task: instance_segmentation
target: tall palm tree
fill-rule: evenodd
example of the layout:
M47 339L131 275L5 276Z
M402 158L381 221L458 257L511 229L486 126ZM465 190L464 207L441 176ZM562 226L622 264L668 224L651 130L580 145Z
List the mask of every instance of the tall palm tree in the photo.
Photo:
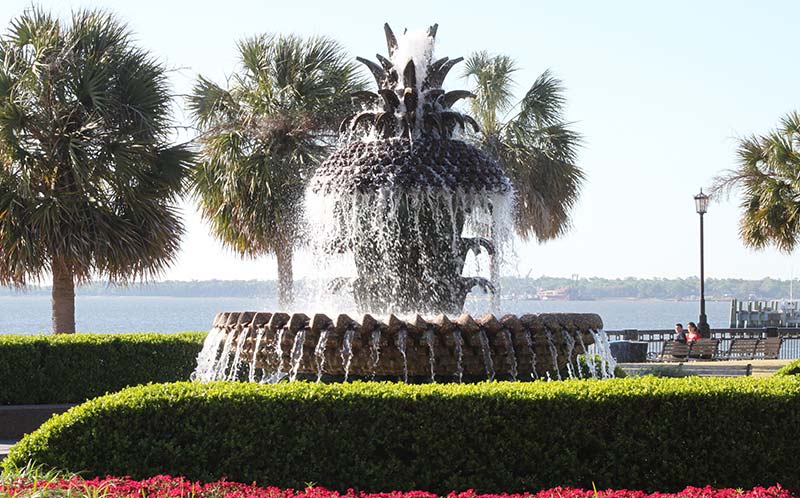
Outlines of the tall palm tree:
M780 251L792 252L800 239L800 115L795 111L782 118L777 129L765 135L745 137L739 140L738 151L738 167L715 178L713 193L718 194L737 188L742 192L740 227L740 236L747 246L760 249L773 243Z
M511 179L516 191L515 230L523 239L534 237L541 242L561 236L570 227L570 211L578 198L584 178L583 170L576 165L576 152L581 140L580 135L570 129L562 116L565 100L561 81L554 77L549 70L540 75L520 101L514 101L514 74L518 69L514 61L506 56L475 52L466 61L463 75L472 84L470 89L476 97L470 101L472 114L480 126L482 132L474 137L481 147L500 162Z
M266 254L275 254L278 262L280 304L284 307L292 302L292 255L301 237L302 203L306 183L334 140L341 117L351 112L353 104L350 94L364 89L364 82L338 43L325 37L301 38L297 36L261 35L239 42L240 68L231 77L226 89L200 75L187 104L200 131L200 158L193 175L193 190L204 217L210 222L213 233L227 246L243 257L255 257Z
M22 286L49 273L53 274L52 301L53 332L74 333L74 285L99 275L120 282L157 275L175 258L183 228L175 204L192 160L186 147L169 145L171 97L164 67L133 44L129 30L108 13L87 10L74 13L69 21L62 21L34 8L12 21L7 34L0 36L0 284Z

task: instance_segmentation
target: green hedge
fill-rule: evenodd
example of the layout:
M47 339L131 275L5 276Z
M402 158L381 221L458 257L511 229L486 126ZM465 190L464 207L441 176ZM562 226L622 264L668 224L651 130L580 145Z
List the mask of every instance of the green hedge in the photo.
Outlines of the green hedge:
M784 366L775 373L775 375L782 376L800 375L800 359L793 361Z
M130 475L137 479L163 473L210 481L224 476L231 480L302 489L308 482L342 491L349 487L372 491L423 489L441 493L456 489L515 492L562 486L678 491L688 485L750 488L778 482L790 487L800 486L797 458L800 438L800 377L671 379L646 377L597 381L411 385L387 383L318 384L298 382L267 385L240 383L182 383L139 386L90 401L50 420L14 447L6 463L9 468L33 461L48 468L84 471L93 475Z
M17 404L76 403L130 386L152 382L169 382L188 379L196 364L196 360L206 333L202 332L173 334L80 334L58 335L0 335L0 405Z

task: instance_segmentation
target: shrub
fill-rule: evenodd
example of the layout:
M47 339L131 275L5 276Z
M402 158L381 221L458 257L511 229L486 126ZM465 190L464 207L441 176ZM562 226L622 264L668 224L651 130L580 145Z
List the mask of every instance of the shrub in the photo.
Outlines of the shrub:
M196 364L196 358L201 349L205 332L173 334L79 334L57 335L0 335L0 404L78 403L90 398L119 390L125 387L152 382L169 382L188 379Z
M26 477L0 480L0 496L23 498L31 497L42 498L59 498L65 496L77 498L135 498L139 497L158 498L190 497L199 498L407 498L439 498L436 494L422 491L396 492L389 494L377 494L350 492L344 494L318 487L308 487L302 490L284 489L273 487L262 488L251 485L227 481L220 481L208 483L191 482L185 478L160 475L141 481L125 478L106 477L87 480L79 477L40 479L32 479ZM645 493L627 490L603 490L596 492L584 489L558 488L542 490L532 495L480 495L470 491L449 493L446 498L793 498L792 493L778 485L767 488L755 488L751 490L743 490L688 487L677 494Z
M596 381L411 385L387 383L318 384L299 382L274 385L186 382L135 387L90 401L52 419L13 447L5 466L22 466L31 460L48 468L86 471L92 475L128 475L139 478L165 473L209 482L224 476L235 481L299 488L309 481L339 491L352 487L369 491L425 489L437 493L473 488L480 492L516 492L560 486L638 489L668 491L694 484L746 488L779 482L793 488L800 484L796 463L797 443L800 438L800 377L667 379L647 377Z
M784 366L775 373L775 375L781 376L800 375L800 359L791 362Z

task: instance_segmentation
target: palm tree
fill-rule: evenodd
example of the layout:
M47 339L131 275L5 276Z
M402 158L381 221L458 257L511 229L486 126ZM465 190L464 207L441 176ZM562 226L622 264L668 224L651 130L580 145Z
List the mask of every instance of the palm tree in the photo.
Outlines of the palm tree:
M512 181L516 191L515 230L523 239L534 237L541 242L561 236L570 226L570 212L578 197L584 178L583 170L576 165L576 152L581 140L580 135L570 129L562 116L565 100L561 81L554 77L548 70L538 77L522 99L516 103L513 96L514 84L513 76L518 69L513 59L502 55L492 56L485 52L475 52L467 59L463 74L472 84L471 90L475 97L471 102L472 114L480 126L482 132L474 138L482 148L499 161Z
M192 179L194 196L199 203L203 217L210 222L212 231L224 244L243 257L255 257L266 254L275 254L278 264L280 305L286 307L292 302L292 255L301 238L302 204L306 183L334 140L341 117L352 112L353 103L350 94L363 89L364 83L338 43L322 36L305 39L295 36L261 35L239 42L240 68L231 78L227 89L200 75L189 99L189 108L201 133L199 140L201 154Z
M53 278L52 297L53 332L74 333L74 285L102 275L117 283L157 275L175 258L183 228L175 204L192 159L186 147L169 145L171 96L164 67L133 44L129 30L108 13L87 10L74 13L69 21L61 21L40 10L32 9L12 21L8 32L0 37L0 284L23 286L30 280L40 280L50 272Z
M738 187L744 196L741 203L740 236L747 246L760 249L773 244L781 251L792 252L800 239L800 115L795 111L782 118L777 129L763 136L751 136L740 139L737 152L739 167L716 177L712 192L716 195Z

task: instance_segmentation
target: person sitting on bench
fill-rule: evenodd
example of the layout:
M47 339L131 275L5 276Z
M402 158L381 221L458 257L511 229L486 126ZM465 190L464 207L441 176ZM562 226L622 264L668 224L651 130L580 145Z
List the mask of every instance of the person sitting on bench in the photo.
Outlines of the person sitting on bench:
M682 343L686 343L686 332L683 328L683 326L681 323L677 323L674 328L676 335L675 340Z
M686 339L687 343L690 343L696 341L701 338L698 328L694 322L688 322L688 330L686 334Z

